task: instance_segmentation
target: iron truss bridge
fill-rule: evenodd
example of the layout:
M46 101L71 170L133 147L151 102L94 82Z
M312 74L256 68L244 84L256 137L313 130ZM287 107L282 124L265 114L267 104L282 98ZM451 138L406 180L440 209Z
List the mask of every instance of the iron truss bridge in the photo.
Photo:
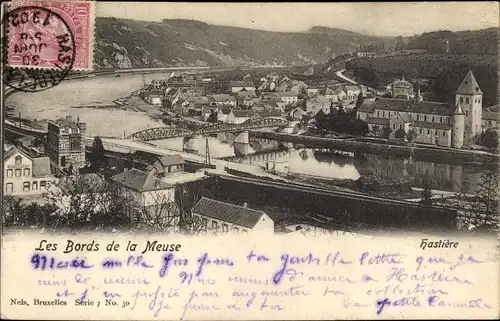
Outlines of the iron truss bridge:
M205 125L195 130L191 130L165 127L151 128L134 133L128 136L128 139L132 139L142 141L148 141L159 140L178 137L189 137L197 135L208 135L223 132L233 132L271 127L284 127L289 125L287 120L275 118L263 118L265 119L248 120L241 124L219 123Z

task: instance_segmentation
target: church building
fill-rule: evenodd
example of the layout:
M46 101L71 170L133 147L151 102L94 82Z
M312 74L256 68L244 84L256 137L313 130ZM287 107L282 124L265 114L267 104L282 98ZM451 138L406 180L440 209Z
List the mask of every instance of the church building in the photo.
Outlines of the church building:
M378 98L374 101L365 100L358 110L357 117L367 122L371 134L381 136L383 132L390 132L389 138L393 138L398 130L403 130L407 135L411 130L415 135L414 142L458 148L471 145L475 136L481 132L482 118L482 92L472 72L469 70L455 94L455 106L445 103L423 101L419 86L413 98Z

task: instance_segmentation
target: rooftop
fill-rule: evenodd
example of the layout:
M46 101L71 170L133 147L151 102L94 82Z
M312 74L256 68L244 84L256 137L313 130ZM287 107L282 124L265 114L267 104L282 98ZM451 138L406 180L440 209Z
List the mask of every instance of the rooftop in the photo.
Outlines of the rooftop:
M133 190L140 192L151 191L165 189L170 188L170 185L157 178L150 172L146 172L133 168L124 172L111 177L111 180Z
M399 99L393 98L381 98L376 101L374 109L386 110L397 111L404 111L418 113L429 114L448 115L452 115L454 111L453 106L445 103L434 102L422 101L418 103L412 100Z
M50 176L52 175L50 169L50 161L48 157L38 157L32 159L33 163L33 176L36 177L43 177Z
M209 99L211 99L217 102L224 102L235 101L235 99L233 96L226 94L214 94L210 96L209 95Z
M176 165L183 164L185 163L184 159L179 155L165 155L158 158L158 161L164 166Z
M215 219L251 229L255 227L258 222L265 213L261 211L250 209L246 207L231 204L203 197L203 198L199 200L193 208L191 212Z
M390 120L385 118L369 117L366 118L366 123L374 124L379 125L389 125Z
M361 105L358 110L358 112L372 113L375 107L376 103L375 101L367 99L365 99Z
M456 93L459 94L466 94L470 95L477 94L482 95L483 93L478 84L471 70L469 70L469 71L463 80Z

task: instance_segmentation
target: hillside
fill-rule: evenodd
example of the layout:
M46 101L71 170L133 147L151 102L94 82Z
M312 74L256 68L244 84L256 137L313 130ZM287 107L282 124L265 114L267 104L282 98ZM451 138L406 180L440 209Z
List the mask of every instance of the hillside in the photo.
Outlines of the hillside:
M484 94L484 106L490 106L497 103L498 75L498 55L460 54L432 54L426 53L407 55L381 57L374 59L356 59L346 63L346 67L359 81L374 87L383 87L403 75L408 79L428 80L428 99L434 101L448 102L453 103L454 99L454 93L469 70L472 70Z
M453 32L448 30L425 33L412 39L407 45L405 49L424 49L431 53L443 53L466 54L498 54L499 28L489 28L480 30Z
M96 18L96 39L95 62L97 68L163 67L168 66L241 66L264 65L307 65L325 62L333 56L355 51L362 46L373 44L388 39L364 35L346 30L320 27L314 27L303 33L274 32L223 26L211 25L203 22L190 20L165 20L161 22L149 22L110 18Z

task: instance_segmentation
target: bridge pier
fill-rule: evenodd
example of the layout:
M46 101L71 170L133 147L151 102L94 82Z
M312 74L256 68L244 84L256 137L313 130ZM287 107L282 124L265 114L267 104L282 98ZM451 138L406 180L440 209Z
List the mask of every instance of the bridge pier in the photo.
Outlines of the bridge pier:
M201 135L196 135L192 136L184 137L183 142L183 149L185 152L192 153L198 153L199 151L199 143L198 143L202 137Z
M244 144L248 144L250 143L249 138L249 132L247 131L241 131L234 139L234 143Z

